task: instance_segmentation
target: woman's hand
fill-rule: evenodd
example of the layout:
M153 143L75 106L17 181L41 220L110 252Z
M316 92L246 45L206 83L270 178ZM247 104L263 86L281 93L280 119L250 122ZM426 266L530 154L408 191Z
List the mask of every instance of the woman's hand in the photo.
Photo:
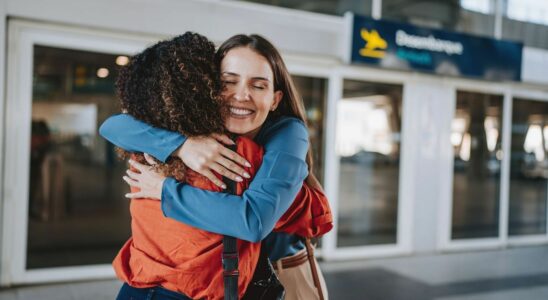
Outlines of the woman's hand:
M181 159L186 166L206 177L218 186L224 189L226 186L214 175L213 170L219 174L238 182L244 181L242 177L249 178L251 177L241 166L251 167L251 165L243 158L235 152L225 147L223 144L230 145L234 145L233 141L225 135L215 134L207 137L189 137L173 154Z
M140 192L130 193L126 194L125 197L130 198L147 198L160 200L161 196L163 183L166 177L156 171L150 166L141 164L135 161L130 159L129 162L131 166L139 171L139 173L129 170L126 171L127 175L122 178L132 187L140 188ZM147 154L145 154L145 158L149 164L154 165L155 163L153 159Z

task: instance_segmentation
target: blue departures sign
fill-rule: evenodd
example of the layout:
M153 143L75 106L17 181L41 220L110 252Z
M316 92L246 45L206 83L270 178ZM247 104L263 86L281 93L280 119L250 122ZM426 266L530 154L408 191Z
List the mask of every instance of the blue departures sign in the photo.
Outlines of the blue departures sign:
M523 45L519 43L499 40L445 31L418 27L407 24L375 20L360 16L354 15L352 34L352 45L351 62L356 63L364 63L376 65L383 68L422 71L445 75L477 77L489 80L508 80L519 81L521 77L522 49Z

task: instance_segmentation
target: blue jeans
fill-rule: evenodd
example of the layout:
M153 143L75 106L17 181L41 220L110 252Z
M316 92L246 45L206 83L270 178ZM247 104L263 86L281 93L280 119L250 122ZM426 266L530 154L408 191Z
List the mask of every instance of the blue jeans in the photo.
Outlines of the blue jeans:
M171 291L159 286L148 288L138 288L132 287L126 283L124 283L120 290L116 300L192 300L192 299L182 294L172 291Z

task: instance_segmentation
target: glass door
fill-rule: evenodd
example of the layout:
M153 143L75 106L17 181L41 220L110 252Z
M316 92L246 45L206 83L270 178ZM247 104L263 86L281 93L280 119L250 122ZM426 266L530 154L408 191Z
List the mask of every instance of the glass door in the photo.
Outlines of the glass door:
M343 97L337 104L336 152L339 159L338 227L337 228L337 247L397 244L397 237L400 161L400 150L402 99L403 85L387 84L345 79L343 83Z
M454 148L452 221L451 240L486 238L497 238L499 234L499 216L502 149L501 151L503 96L475 92L457 91L456 110L452 125L451 141Z
M409 160L402 155L402 137L405 131L402 125L404 112L403 98L405 74L341 66L330 73L325 133L326 139L325 183L326 193L331 203L335 222L333 230L323 238L322 255L326 259L338 260L399 255L411 252L412 220L412 211L408 209L412 202L412 196L403 182L408 182L403 176L404 170L410 171Z
M512 124L512 134L510 168L508 234L511 238L538 237L545 238L547 233L548 170L548 98L544 101L521 97L513 97Z
M323 184L324 167L325 163L324 158L325 132L325 120L327 100L327 79L325 78L301 75L291 75L296 87L302 98L308 122L308 128L313 156L313 172L317 179Z
M108 116L120 112L114 86L118 69L129 61L127 55L142 49L148 41L100 33L60 27L39 25L28 22L11 21L9 33L8 73L15 75L8 78L6 153L6 186L10 186L4 197L5 205L4 228L8 234L3 254L12 256L11 264L3 267L2 273L8 272L14 283L36 282L112 276L111 261L130 234L130 221L127 201L123 196L127 189L121 178L126 168L124 163L117 159L113 146L98 135L98 127Z
M128 236L130 221L127 204L123 197L126 188L120 180L126 169L125 163L117 159L113 146L98 135L98 126L109 116L119 112L114 86L118 70L128 60L128 56L38 45L33 46L32 101L28 188L28 221L26 269L89 265L109 263Z
M547 217L548 189L548 94L539 91L510 89L502 87L493 87L487 92L472 92L464 88L456 92L456 106L451 131L451 142L453 149L453 165L450 234L449 242L443 249L472 249L502 247L509 245L522 245L548 243ZM495 91L505 91L503 96Z

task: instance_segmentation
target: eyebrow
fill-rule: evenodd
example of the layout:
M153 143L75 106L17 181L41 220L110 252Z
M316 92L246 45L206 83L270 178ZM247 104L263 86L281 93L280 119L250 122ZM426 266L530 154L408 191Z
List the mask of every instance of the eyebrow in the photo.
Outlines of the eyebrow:
M236 73L228 72L224 72L220 75L226 76L224 75L233 76L240 77L240 75ZM264 77L254 77L251 79L256 80L261 80L265 81L270 82L270 80L268 78Z

